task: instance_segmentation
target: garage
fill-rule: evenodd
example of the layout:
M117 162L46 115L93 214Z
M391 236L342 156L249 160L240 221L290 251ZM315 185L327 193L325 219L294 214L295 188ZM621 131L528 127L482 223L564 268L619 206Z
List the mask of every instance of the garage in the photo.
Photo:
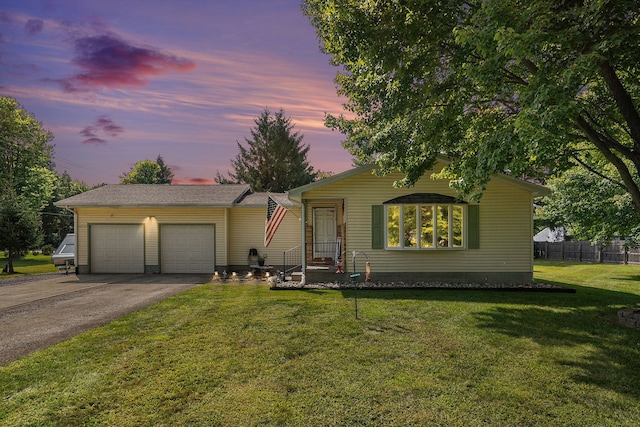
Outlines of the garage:
M101 225L91 225L90 229L91 273L144 273L144 227L140 224L105 224Z
M210 224L202 225L161 225L160 233L161 249L161 273L187 273L191 274L200 273L213 273L215 269L215 225Z

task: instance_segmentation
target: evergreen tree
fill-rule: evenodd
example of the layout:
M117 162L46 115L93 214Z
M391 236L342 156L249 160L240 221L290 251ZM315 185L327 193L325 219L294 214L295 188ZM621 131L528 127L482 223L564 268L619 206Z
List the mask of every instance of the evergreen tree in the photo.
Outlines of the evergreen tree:
M60 243L66 234L74 232L74 218L72 213L64 209L55 206L54 202L88 191L89 187L85 184L72 180L69 174L65 171L62 175L58 175L56 181L56 188L47 206L42 210L42 227L44 240L43 244L49 244L56 246Z
M171 184L174 177L174 175L170 168L165 164L163 158L159 154L156 160L156 162L160 168L158 174L158 184Z
M239 153L231 163L234 171L229 173L227 178L218 172L215 181L220 184L231 183L242 183L249 184L254 192L284 192L290 189L312 182L316 178L316 173L306 160L310 147L302 144L303 137L298 131L294 131L291 119L286 117L283 108L273 114L266 108L255 121L255 126L251 131L251 139L245 137L246 147L237 141Z

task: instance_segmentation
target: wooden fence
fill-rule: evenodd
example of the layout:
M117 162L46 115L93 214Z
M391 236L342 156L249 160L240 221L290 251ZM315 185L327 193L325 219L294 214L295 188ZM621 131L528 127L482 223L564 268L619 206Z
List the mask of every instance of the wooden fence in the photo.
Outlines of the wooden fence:
M534 257L538 259L556 260L599 263L628 264L640 264L640 248L634 249L626 249L624 241L613 242L607 246L593 245L588 241L566 241L562 242L534 242Z

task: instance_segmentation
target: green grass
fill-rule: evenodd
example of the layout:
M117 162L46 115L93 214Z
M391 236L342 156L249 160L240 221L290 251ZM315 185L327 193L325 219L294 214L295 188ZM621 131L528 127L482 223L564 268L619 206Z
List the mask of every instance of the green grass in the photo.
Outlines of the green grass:
M5 278L18 277L33 274L38 274L58 271L51 261L51 255L35 255L29 254L21 259L14 259L13 263L15 274L0 273L0 280ZM3 256L0 256L0 271L7 263L7 258Z
M640 331L617 325L616 310L640 304L640 267L541 263L536 265L536 279L576 288L575 294L480 291L358 291L360 319L355 319L352 291L270 291L267 285L207 284L0 368L0 425L23 426L258 425L306 426L381 425L511 425L634 426L640 424Z

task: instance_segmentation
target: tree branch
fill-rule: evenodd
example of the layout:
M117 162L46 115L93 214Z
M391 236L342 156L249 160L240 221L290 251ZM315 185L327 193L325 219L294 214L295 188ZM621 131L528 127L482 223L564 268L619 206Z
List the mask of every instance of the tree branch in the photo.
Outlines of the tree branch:
M619 110L627 124L630 130L631 136L633 140L636 151L640 151L640 116L633 103L633 100L622 84L612 66L606 61L599 63L599 70L600 74L609 88Z
M627 192L627 189L624 183L616 180L601 173L601 172L582 161L577 155L574 154L570 156L583 167L592 173L620 187Z
M609 146L601 140L601 136L589 123L584 117L578 116L576 120L577 127L584 132L587 137L605 157L610 163L614 165L620 174L626 190L631 195L633 204L636 210L640 213L640 191L624 161L611 151Z

